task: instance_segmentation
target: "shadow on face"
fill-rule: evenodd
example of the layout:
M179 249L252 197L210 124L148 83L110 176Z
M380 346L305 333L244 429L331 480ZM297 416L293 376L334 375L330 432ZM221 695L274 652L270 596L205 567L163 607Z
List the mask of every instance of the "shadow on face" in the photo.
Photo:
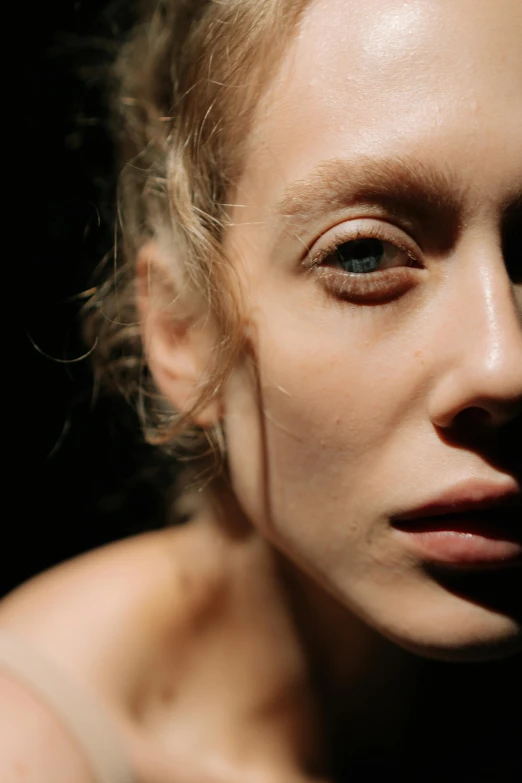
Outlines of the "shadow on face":
M395 534L390 521L450 492L471 498L522 487L519 431L522 413L522 290L520 280L518 225L522 179L522 10L518 2L391 2L347 3L342 0L325 0L310 5L280 70L257 109L227 243L244 290L246 316L252 325L256 373L237 371L225 398L225 424L232 484L248 517L282 550L343 603L392 638L423 651L467 651L520 644L520 571L489 568L480 574L439 575Z

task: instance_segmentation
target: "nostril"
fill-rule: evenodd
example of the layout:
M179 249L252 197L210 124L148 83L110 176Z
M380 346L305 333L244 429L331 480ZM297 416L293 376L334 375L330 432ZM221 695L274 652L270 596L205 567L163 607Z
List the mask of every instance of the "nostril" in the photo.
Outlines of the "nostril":
M465 409L456 416L450 426L438 429L440 436L447 444L479 453L489 462L498 468L504 470L520 479L522 468L522 410L511 411L511 415L507 415L506 410L493 412L489 409L477 406Z
M512 420L504 411L478 406L473 406L460 411L448 425L443 428L443 436L445 440L461 444L468 448L478 449L495 447L498 443L501 431L509 428L509 424Z
M476 406L462 410L458 414L450 427L453 439L473 448L488 446L492 446L496 440L500 423L494 413L488 408Z
M474 430L479 434L482 432L486 433L491 430L497 430L507 425L518 417L521 413L519 404L510 405L507 403L499 403L489 402L488 404L471 406L459 412L455 419L454 425L457 429L466 430Z
M476 426L481 428L485 428L494 425L492 411L479 407L473 407L459 413L459 416L469 422L469 426Z

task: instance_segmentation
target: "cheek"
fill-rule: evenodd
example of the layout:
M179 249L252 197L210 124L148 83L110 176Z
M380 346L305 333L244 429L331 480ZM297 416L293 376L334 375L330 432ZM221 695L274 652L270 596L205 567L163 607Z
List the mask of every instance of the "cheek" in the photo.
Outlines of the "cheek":
M277 321L272 313L271 321L258 330L255 357L237 371L228 389L227 442L234 486L249 516L259 525L280 535L296 526L302 531L307 519L315 521L305 526L311 535L335 519L346 523L348 514L354 521L375 513L375 482L384 490L395 481L401 439L409 438L410 423L420 380L419 363L410 347L410 361L404 355L404 340L398 336L386 341L358 340L355 334L339 328L346 320L344 315L326 320L311 316L289 323L283 318Z

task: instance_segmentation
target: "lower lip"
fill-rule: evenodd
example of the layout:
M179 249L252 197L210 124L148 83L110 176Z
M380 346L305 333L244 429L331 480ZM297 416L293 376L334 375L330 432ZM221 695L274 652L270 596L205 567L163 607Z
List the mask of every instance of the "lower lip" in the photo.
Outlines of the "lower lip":
M406 523L398 523L394 525L397 533L404 537L409 547L424 559L431 562L457 566L506 565L522 561L522 525L497 525L493 522L484 524L483 518L476 518L471 514L460 514L456 516L448 515L443 517L412 520Z

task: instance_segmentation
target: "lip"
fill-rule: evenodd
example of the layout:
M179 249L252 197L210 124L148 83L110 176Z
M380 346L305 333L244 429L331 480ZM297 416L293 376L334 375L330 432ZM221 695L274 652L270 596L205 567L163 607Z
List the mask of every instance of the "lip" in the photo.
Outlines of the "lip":
M499 566L522 562L522 489L517 485L503 486L469 481L448 489L438 496L420 504L415 508L392 517L391 523L397 534L416 555L429 562L455 566Z
M476 512L499 508L522 508L522 487L514 482L507 486L503 486L475 481L470 481L451 487L438 496L423 503L412 510L397 515L396 519L406 521L426 518L448 514L458 514L466 512Z

